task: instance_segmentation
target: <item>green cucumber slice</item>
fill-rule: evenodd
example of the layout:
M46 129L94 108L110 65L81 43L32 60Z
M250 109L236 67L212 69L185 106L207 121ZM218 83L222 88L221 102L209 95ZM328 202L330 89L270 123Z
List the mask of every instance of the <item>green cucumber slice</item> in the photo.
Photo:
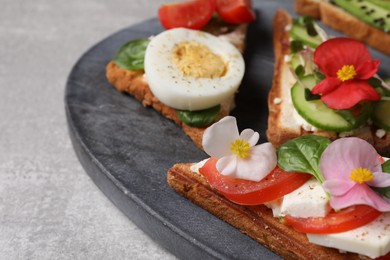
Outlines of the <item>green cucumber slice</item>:
M375 102L372 117L374 124L383 129L389 132L390 132L390 101L382 100L384 101L381 101Z
M293 104L295 108L299 115L312 125L320 129L327 130L327 131L344 132L349 131L357 127L356 126L347 121L333 110L328 107L320 100L306 101L305 96L305 89L296 82L291 89L291 95ZM313 75L309 75L302 78L301 80L307 87L312 88L316 83L315 79Z
M390 32L390 17L388 16L389 12L390 4L386 1L370 1L352 0L348 1L342 0L333 0L334 4L335 4L343 9L347 12L361 20L386 32Z
M299 54L297 53L293 53L295 54L291 54L291 58L290 63L293 70L294 70L300 65L302 65L302 62Z
M290 37L295 40L299 40L303 42L304 44L309 46L313 48L316 48L322 41L321 37L318 35L313 37L308 34L306 27L302 26L298 24L294 23L289 33L290 33Z

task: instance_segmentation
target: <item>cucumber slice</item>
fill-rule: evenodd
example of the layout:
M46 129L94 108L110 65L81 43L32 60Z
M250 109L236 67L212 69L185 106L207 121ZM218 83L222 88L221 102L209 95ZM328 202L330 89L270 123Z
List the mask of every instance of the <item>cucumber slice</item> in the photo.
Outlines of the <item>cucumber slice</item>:
M374 124L383 129L389 132L390 132L390 101L379 101L375 103L372 118Z
M305 27L298 24L294 23L289 33L290 33L290 37L295 40L299 40L303 42L304 44L309 46L313 48L316 48L322 41L321 37L317 35L318 36L313 36L315 37L309 35L306 28Z
M293 53L295 54L291 54L291 58L290 63L293 70L294 70L300 65L302 65L301 59L299 54L297 53Z
M342 132L349 131L357 127L328 107L320 100L306 101L304 92L305 92L304 88L297 83L295 83L291 90L291 95L293 104L295 108L299 115L303 117L307 122L320 129L329 131ZM316 83L315 79L313 75L309 75L304 77L301 79L304 84L310 88L312 88Z
M353 0L348 1L342 0L333 0L334 4L335 4L343 9L347 12L361 20L362 20L386 32L390 32L390 17L388 17L390 5L387 1L372 1L374 0L369 1Z

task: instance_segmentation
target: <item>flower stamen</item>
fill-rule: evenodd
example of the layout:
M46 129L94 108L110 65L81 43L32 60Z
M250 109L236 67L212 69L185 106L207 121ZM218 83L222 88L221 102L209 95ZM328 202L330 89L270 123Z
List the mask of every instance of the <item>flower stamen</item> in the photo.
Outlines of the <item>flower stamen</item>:
M350 179L360 184L362 184L366 182L368 182L374 179L374 175L373 174L369 169L360 167L352 170L350 175Z
M357 75L355 68L353 65L344 65L342 68L337 71L337 76L340 80L344 82L345 81L352 79Z
M251 149L249 142L246 141L242 139L236 139L235 141L231 143L230 148L233 154L237 155L240 158L245 158L249 156L250 156L250 147Z

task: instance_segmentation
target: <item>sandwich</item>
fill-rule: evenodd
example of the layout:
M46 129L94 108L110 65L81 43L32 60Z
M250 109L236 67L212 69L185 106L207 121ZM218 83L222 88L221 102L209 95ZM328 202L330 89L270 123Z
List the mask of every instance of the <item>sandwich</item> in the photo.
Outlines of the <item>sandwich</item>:
M205 128L217 120L229 114L235 105L234 96L239 87L245 71L245 66L242 54L244 50L248 23L256 19L250 1L240 6L218 5L218 1L207 1L193 0L184 2L162 5L159 10L160 22L166 30L155 36L149 38L133 40L124 44L118 51L115 57L106 65L106 77L109 83L119 91L130 94L138 100L145 106L150 106L167 118L176 122L200 149L203 132ZM241 13L237 15L235 8L239 8Z
M353 1L337 0L330 1L324 0L295 0L295 11L302 15L308 15L314 18L319 19L325 24L334 29L342 32L351 37L364 42L384 53L390 56L390 2L383 0L351 0Z
M259 134L248 128L239 133L237 127L235 118L228 116L208 128L203 137L203 144L205 151L210 157L200 162L176 164L167 173L168 184L184 197L223 220L285 259L390 259L390 186L389 163L379 156L373 146L360 138L352 137L342 138L332 142L326 137L314 135L301 136L284 143L276 150L270 143L256 144L259 138Z
M276 147L289 140L302 135L313 134L320 135L333 140L341 137L352 136L361 138L374 145L380 154L390 156L390 122L388 116L390 112L389 89L389 85L376 74L381 61L372 60L368 49L359 41L349 38L331 38L309 17L299 17L293 20L287 12L278 9L274 19L274 33L273 37L275 58L275 66L273 83L268 98L269 112L267 134L268 140ZM352 59L354 64L350 64Z

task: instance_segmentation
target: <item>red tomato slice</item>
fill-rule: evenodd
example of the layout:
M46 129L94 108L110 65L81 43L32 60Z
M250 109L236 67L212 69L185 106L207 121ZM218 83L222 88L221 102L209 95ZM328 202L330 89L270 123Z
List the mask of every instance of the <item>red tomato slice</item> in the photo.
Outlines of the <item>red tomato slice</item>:
M369 206L365 205L355 205L347 208L336 212L332 210L326 217L301 218L297 218L289 216L285 216L284 220L286 224L291 226L298 231L305 233L320 234L326 234L343 232L358 228L369 223L377 218L382 213L377 210Z
M312 177L308 174L291 172L286 172L277 166L268 176L259 182L239 179L228 177L220 174L216 168L217 159L211 157L205 164L204 166L199 169L200 173L205 176L211 186L219 191L223 196L236 203L244 205L257 205L277 199L295 190Z
M247 23L254 21L256 17L254 12L252 6L251 0L217 0L217 12L224 21L234 24Z
M193 1L188 1L169 4L162 5L158 11L159 18L161 23L165 29L168 29L182 27L192 29L202 29L208 22L211 18L216 8L216 4L215 0L191 0Z
M385 255L378 258L375 258L375 260L389 260L390 258L390 251L389 253Z

